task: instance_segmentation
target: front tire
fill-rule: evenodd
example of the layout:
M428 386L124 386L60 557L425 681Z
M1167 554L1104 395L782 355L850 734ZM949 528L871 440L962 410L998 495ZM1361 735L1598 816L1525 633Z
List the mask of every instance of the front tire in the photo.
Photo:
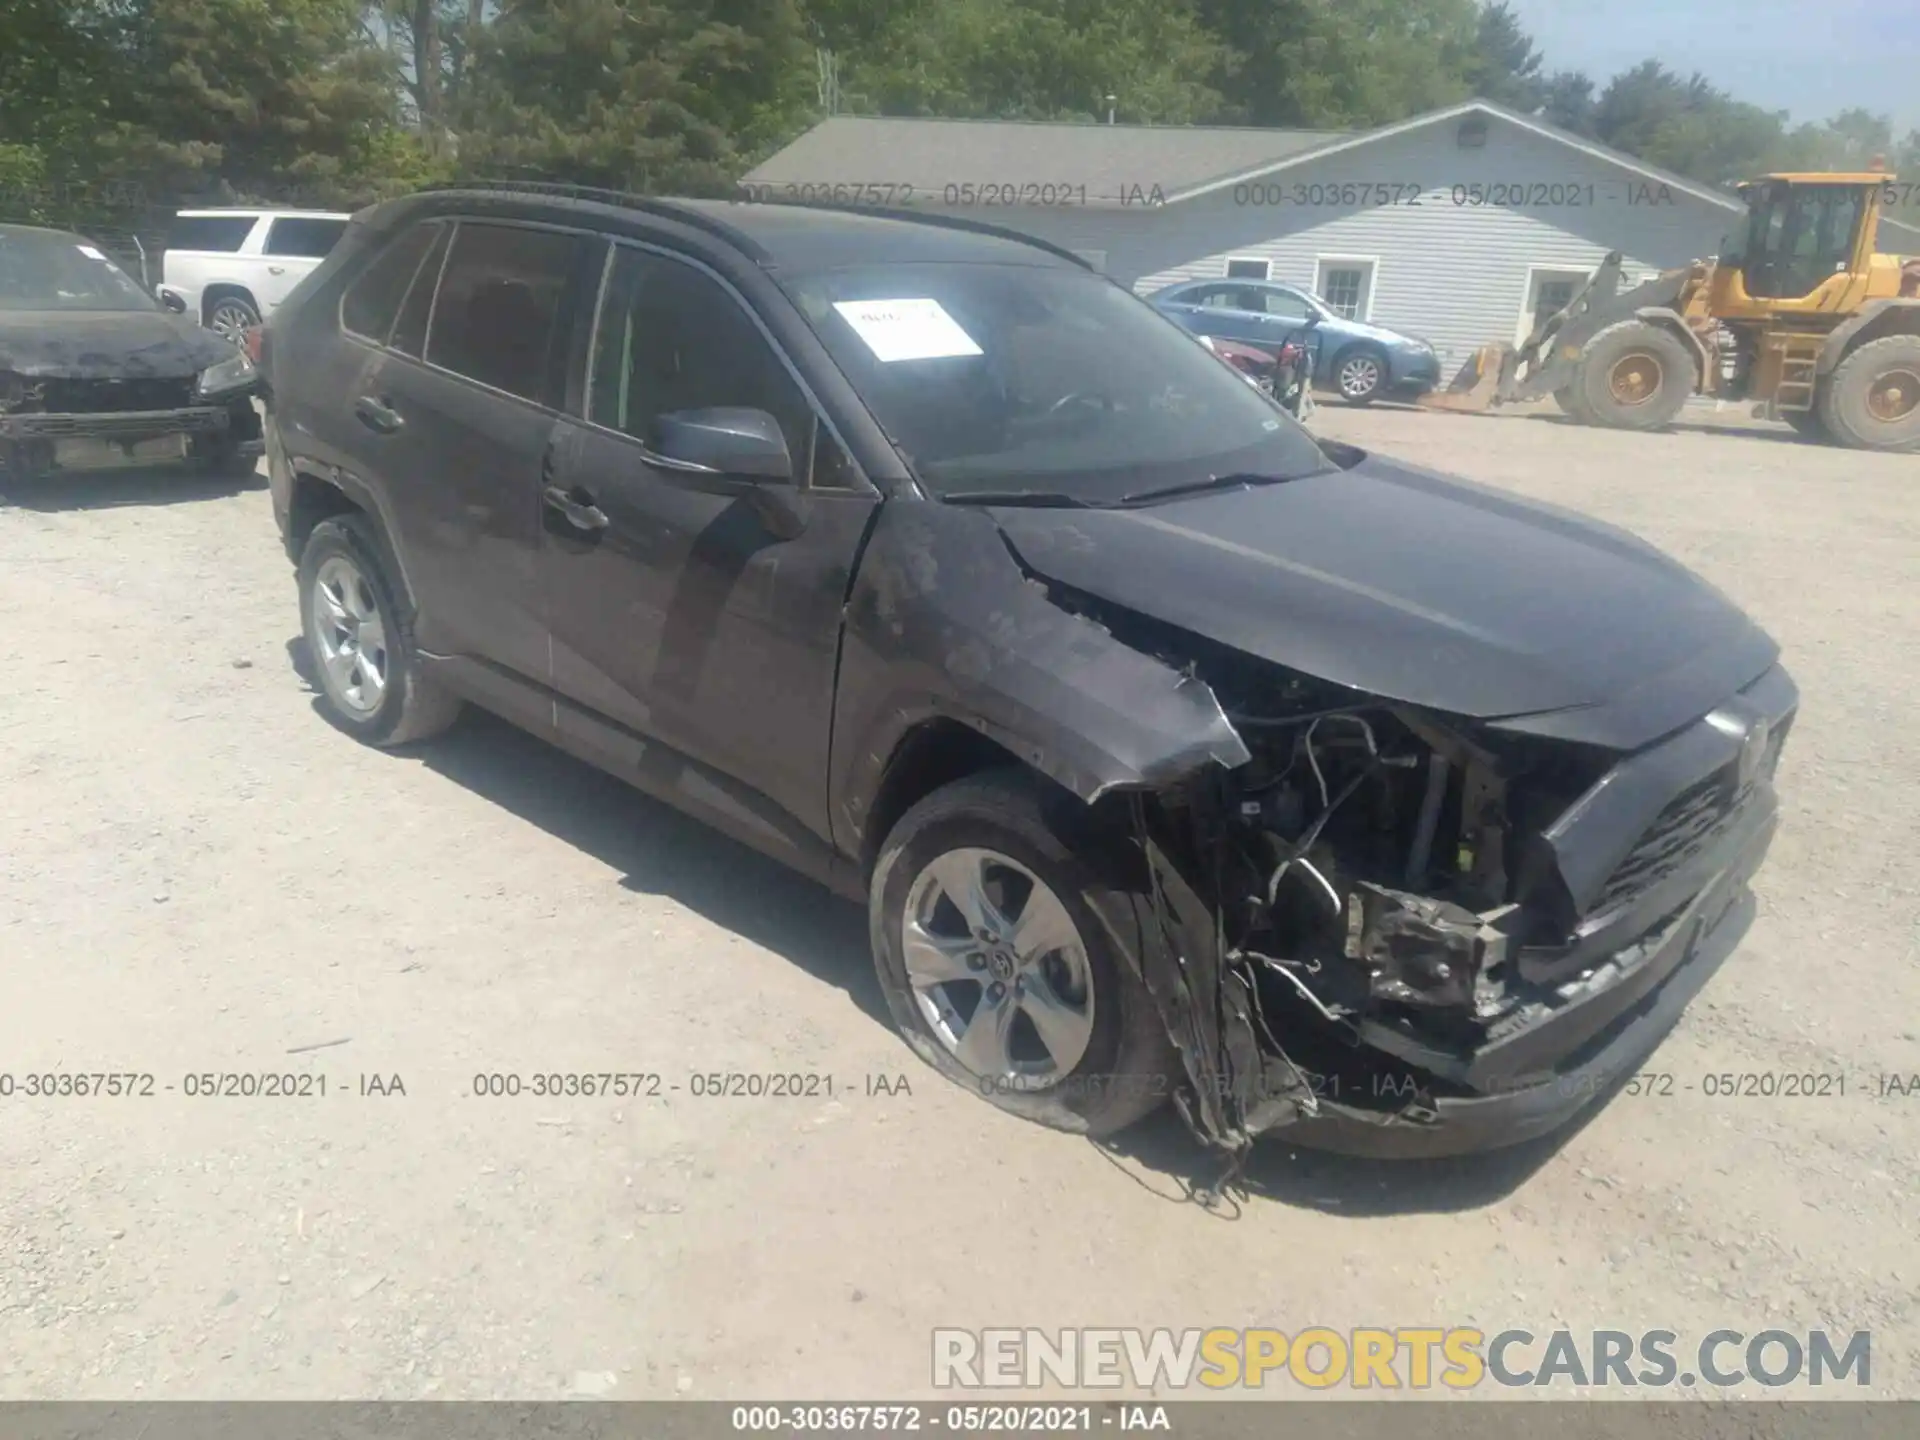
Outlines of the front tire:
M963 779L933 793L908 810L882 844L869 885L869 920L876 969L896 1025L912 1049L934 1069L1012 1114L1052 1127L1097 1137L1113 1133L1152 1112L1174 1090L1178 1059L1143 980L1133 937L1147 932L1146 898L1120 877L1121 865L1075 798L1018 769Z
M1335 359L1333 375L1336 390L1347 403L1359 406L1368 405L1384 393L1388 383L1389 371L1387 358L1383 353L1369 346L1354 346L1340 353Z
M1896 335L1863 344L1841 361L1826 383L1818 410L1831 440L1851 448L1896 452L1920 448L1920 336Z
M314 528L302 552L298 573L304 635L323 702L337 725L370 744L388 748L424 739L447 729L459 715L460 701L436 685L422 672L409 618L395 601L395 588L388 578L374 533L364 517L352 513L323 521Z
M1578 401L1593 413L1593 423L1612 428L1653 431L1670 423L1680 412L1697 386L1697 359L1682 340L1664 327L1639 320L1627 320L1604 328L1587 343L1574 383Z

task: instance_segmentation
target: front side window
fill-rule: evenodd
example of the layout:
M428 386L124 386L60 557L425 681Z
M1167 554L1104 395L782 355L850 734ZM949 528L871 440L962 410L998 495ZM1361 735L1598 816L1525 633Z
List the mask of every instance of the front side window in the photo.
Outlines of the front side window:
M596 328L588 413L590 421L645 440L655 416L680 410L741 407L767 411L779 422L797 473L804 472L814 442L812 410L806 398L741 304L712 277L688 264L649 252L623 247L616 250Z
M345 330L384 344L424 254L444 226L428 223L415 225L393 239L375 255L364 271L351 282L342 300L341 320Z
M0 311L150 311L156 308L154 300L99 249L78 235L46 230L0 228Z
M1096 504L1231 474L1291 479L1329 469L1327 458L1308 434L1183 330L1124 289L1100 277L1063 266L903 263L798 275L783 282L804 316L922 482L944 498L982 492L1043 493Z
M554 402L560 350L566 330L566 303L585 243L579 235L526 227L462 221L458 226L440 279L425 356L430 363L512 395L547 405Z
M271 256L322 259L326 257L345 232L348 222L344 219L305 217L281 217L271 222L265 241L265 253Z

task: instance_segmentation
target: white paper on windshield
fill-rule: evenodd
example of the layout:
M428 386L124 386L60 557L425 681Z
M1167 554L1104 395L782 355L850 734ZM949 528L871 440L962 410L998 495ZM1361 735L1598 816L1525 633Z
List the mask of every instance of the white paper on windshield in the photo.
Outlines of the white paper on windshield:
M82 244L76 247L82 254L92 259L104 261L107 257L98 249L90 245Z
M983 351L937 301L930 298L910 298L836 303L834 307L881 362L889 362L982 355Z

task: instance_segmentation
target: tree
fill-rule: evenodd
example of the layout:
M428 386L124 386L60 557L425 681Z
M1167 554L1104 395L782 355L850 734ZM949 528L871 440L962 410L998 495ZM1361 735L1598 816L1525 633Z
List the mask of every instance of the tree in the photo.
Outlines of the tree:
M1594 82L1581 71L1562 70L1553 73L1544 83L1540 112L1541 117L1549 123L1577 135L1590 136L1594 134L1595 103Z
M811 55L798 10L787 0L510 0L473 44L461 112L460 168L468 173L555 180L618 189L727 193L747 154L798 127L811 87Z
M1126 120L1181 124L1211 118L1220 100L1204 78L1224 56L1220 42L1207 35L1192 10L1180 0L930 0L896 9L892 23L843 58L843 88L852 103L887 113L986 118L1103 119L1109 93Z
M1474 49L1468 76L1477 96L1528 114L1536 113L1547 102L1549 79L1541 73L1543 58L1506 1L1499 0L1480 11Z

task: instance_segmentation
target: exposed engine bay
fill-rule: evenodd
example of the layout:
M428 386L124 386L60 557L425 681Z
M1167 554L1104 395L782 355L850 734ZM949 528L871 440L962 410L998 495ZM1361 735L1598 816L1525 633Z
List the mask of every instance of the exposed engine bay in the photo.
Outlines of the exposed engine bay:
M1055 590L1053 598L1210 685L1252 758L1239 768L1198 770L1179 786L1127 797L1131 823L1154 872L1155 904L1182 977L1146 975L1186 1061L1193 1090L1182 1102L1197 1134L1233 1149L1258 1132L1337 1108L1388 1124L1430 1125L1436 1101L1549 1082L1584 1037L1566 1030L1545 1046L1528 1046L1529 1034L1564 1019L1668 944L1683 921L1707 927L1698 908L1712 887L1731 894L1755 863L1731 875L1732 856L1773 823L1770 778L1792 711L1757 726L1720 716L1721 729L1758 736L1761 750L1658 807L1658 824L1623 837L1631 845L1592 895L1574 895L1555 848L1592 795L1617 781L1620 756L1599 747L1512 733L1369 697L1263 663ZM1198 1015L1208 993L1220 997L1217 1015Z

